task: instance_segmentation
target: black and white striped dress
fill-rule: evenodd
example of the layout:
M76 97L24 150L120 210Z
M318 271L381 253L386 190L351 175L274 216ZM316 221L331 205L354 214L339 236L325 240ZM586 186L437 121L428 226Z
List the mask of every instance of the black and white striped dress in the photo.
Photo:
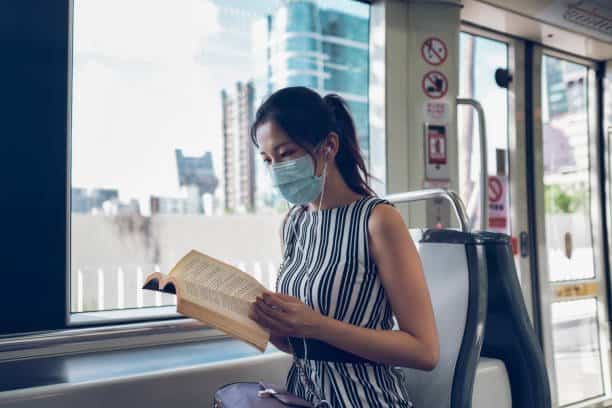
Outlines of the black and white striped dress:
M290 210L283 229L284 257L277 284L277 291L297 297L324 315L358 326L380 330L391 330L394 324L392 310L368 247L368 220L374 206L391 203L376 197L364 197L348 205L316 211L308 211L305 207L295 206ZM305 373L316 384L321 397L329 401L333 407L412 407L401 370L387 365L370 363L353 363L305 360ZM295 364L290 369L287 379L287 390L313 402L312 387L305 387Z

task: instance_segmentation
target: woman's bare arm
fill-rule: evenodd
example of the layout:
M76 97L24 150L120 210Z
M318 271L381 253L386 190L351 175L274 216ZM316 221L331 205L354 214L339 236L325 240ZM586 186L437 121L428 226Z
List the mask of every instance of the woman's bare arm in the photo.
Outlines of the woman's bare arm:
M374 208L369 221L370 250L378 268L378 272L400 329L399 331L384 331L367 329L330 319L325 319L318 338L338 347L374 361L424 369L433 369L437 364L439 357L439 342L429 293L424 276L419 256L413 241L401 216L395 208L387 205L380 205Z

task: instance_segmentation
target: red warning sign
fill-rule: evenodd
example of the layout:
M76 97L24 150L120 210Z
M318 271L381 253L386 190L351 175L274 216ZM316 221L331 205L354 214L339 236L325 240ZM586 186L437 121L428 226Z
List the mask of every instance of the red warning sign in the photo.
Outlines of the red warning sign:
M489 177L488 182L488 198L491 203L499 203L503 195L503 185L501 181L498 177Z
M503 176L488 176L488 197L489 201L488 218L489 218L488 223L489 229L500 232L507 232L508 223L507 190L507 178Z
M433 99L437 99L441 98L445 96L448 90L448 81L446 77L442 72L434 70L428 72L423 76L422 83L422 87L424 94Z
M421 53L422 57L428 64L437 66L442 64L446 61L448 54L448 50L446 44L440 39L436 37L428 37L423 43L421 47Z
M438 170L441 165L446 165L447 163L446 126L441 126L429 125L427 130L428 148L428 163L435 165Z

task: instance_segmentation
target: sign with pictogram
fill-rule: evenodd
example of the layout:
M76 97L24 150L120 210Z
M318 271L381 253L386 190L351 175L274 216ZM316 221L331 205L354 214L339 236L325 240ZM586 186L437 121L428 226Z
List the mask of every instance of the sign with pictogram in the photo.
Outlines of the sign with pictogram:
M422 89L426 96L433 99L438 99L444 97L448 91L448 81L446 76L442 72L434 70L428 72L423 76L422 83Z
M508 218L507 193L507 178L504 176L488 176L488 199L489 203L488 214L488 223L489 229L503 232L507 232Z
M502 183L499 177L495 176L490 176L488 180L488 195L490 203L495 203L500 202L502 197L504 193L504 188Z
M448 50L446 44L440 39L436 37L428 37L423 43L421 47L421 53L422 57L428 64L437 66L442 64L446 61L448 54Z
M426 180L430 180L445 181L450 179L448 165L447 140L447 127L444 125L425 124L425 129L425 172Z
M428 160L429 164L439 165L437 166L443 165L447 163L447 156L446 135L445 128L441 126L429 126L429 129L427 133L428 143Z

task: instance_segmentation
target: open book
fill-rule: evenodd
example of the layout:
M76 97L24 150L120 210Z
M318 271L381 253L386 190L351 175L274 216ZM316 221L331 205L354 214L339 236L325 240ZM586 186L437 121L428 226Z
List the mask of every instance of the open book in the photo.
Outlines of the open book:
M265 350L269 339L269 332L254 321L248 317L250 306L257 296L262 294L267 289L254 278L242 271L232 266L194 250L192 250L175 265L167 276L158 272L150 274L145 280L143 289L147 289L176 294L177 298L177 312L211 325L232 336L251 344L261 351Z

